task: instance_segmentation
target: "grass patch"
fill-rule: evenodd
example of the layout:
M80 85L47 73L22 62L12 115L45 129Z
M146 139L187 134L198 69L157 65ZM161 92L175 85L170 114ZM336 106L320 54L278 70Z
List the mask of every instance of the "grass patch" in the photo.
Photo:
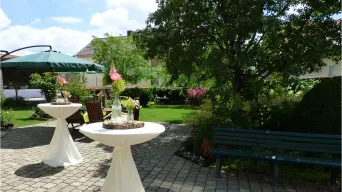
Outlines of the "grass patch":
M12 122L14 125L14 127L18 127L30 125L41 123L46 121L44 120L40 120L32 119L30 118L32 114L31 109L25 108L27 109L12 109L14 114L14 116Z
M156 105L146 108L141 108L139 120L143 121L152 122L158 122L179 123L184 123L184 119L188 116L195 112L194 108L188 106L180 105ZM12 123L13 123L15 127L19 127L24 126L36 124L41 123L46 121L44 120L39 120L30 118L32 114L32 107L27 106L25 107L17 108L13 108L14 115ZM86 122L88 122L88 118L86 113L83 115Z
M176 105L156 105L145 108L141 108L140 111L139 121L154 122L161 122L176 123L181 124L179 123L184 123L185 118L195 112L195 110L191 108L186 106ZM85 120L85 122L88 122L88 117L86 112L83 116Z
M139 120L143 121L152 122L159 122L178 123L184 123L185 118L195 112L195 110L190 107L186 106L176 105L156 105L146 108L141 108L140 111L140 115Z

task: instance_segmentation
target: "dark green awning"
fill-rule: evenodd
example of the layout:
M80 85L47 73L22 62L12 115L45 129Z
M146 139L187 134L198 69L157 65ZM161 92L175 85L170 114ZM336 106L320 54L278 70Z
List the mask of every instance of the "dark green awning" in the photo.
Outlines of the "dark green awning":
M29 55L23 56L1 62L1 69L8 69L13 68L11 69L28 70L46 71L65 72L75 72L98 71L103 71L104 67L100 65L84 60L80 59L54 51L47 51Z

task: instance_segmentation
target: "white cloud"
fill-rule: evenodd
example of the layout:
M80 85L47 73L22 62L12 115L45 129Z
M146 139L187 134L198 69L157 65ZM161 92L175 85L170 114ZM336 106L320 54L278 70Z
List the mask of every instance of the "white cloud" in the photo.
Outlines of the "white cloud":
M81 23L84 21L82 19L73 17L49 17L52 19L60 23L66 24L70 24Z
M1 49L10 51L15 49L27 46L43 44L41 45L51 45L54 50L60 51L63 53L72 55L76 53L87 44L89 43L92 38L90 33L74 30L57 27L51 27L44 29L40 29L29 26L24 26L14 25L16 26L11 26L6 29L1 31L0 34L1 43L0 48ZM17 55L24 55L39 51L40 50L34 49L29 49L21 51L14 53ZM46 48L42 49L46 51Z
M31 25L33 25L41 22L41 19L37 18L33 20L30 24Z
M121 34L125 35L127 30L134 30L138 28L144 27L144 23L139 23L138 21L129 19L129 15L128 11L124 8L119 8L115 9L109 9L102 13L95 13L92 17L90 21L90 25L98 27L98 29L93 31L96 33L101 33L102 31L102 36L105 32L110 33L111 33L116 35Z
M6 50L10 51L22 47L41 44L46 45L51 45L54 50L61 51L62 53L72 55L76 53L90 42L93 35L101 37L106 33L113 35L126 35L127 30L136 30L136 29L145 27L145 21L149 13L155 11L157 7L155 0L106 0L107 10L95 13L91 16L89 23L91 27L89 30L82 31L59 27L53 27L41 28L33 27L33 25L42 21L39 19L35 19L26 25L10 25L11 21L7 17L4 12L0 9L0 32L0 41L1 39L0 49ZM52 19L57 22L71 24L83 22L83 20L79 18L69 17L50 17L47 19ZM31 54L42 50L46 50L46 48L40 49L33 48L14 53L17 55L22 55ZM80 2L84 0L76 0Z
M11 21L6 15L2 9L0 7L0 29L2 29L10 25Z
M139 9L142 11L149 13L154 12L157 8L157 4L155 0L106 0L106 4L107 8L127 7L134 7Z

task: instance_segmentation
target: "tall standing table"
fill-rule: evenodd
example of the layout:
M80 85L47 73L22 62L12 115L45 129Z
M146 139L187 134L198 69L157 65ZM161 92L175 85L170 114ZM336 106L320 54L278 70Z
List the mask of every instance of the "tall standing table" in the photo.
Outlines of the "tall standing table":
M80 128L80 132L92 139L107 145L115 147L112 154L112 162L103 186L101 192L145 192L144 188L140 179L140 177L131 153L131 145L139 144L150 140L156 137L160 134L165 131L165 127L162 125L154 123L146 122L145 123L144 127L140 128L121 130L106 129L102 127L102 123L94 123L85 125Z
M69 105L53 105L49 103L45 103L43 104L39 104L38 107L48 114L56 118L57 120L57 125L53 137L47 150L42 159L42 162L49 165L53 167L66 166L73 165L82 162L82 157L73 141L68 129L66 120L65 119L70 116L74 113L81 108L82 104L73 103Z

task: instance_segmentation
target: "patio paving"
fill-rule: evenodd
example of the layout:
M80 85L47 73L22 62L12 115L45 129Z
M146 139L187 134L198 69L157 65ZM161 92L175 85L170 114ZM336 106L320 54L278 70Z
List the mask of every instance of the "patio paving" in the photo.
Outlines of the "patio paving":
M5 136L1 140L1 191L8 192L19 192L32 191L36 192L45 191L58 191L65 192L72 191L76 192L87 191L100 191L100 187L102 186L111 160L110 156L112 148L91 140L85 137L77 131L71 131L77 147L84 158L83 162L77 165L66 167L52 168L40 162L40 158L44 154L51 139L54 130L52 121L47 124L42 124L9 130ZM274 183L271 178L261 174L239 173L224 173L222 178L216 180L212 174L214 170L207 167L200 167L200 166L173 155L180 145L186 138L189 134L189 128L184 125L168 124L164 124L167 131L155 139L143 144L137 145L132 147L133 155L143 184L147 192L153 191L162 192L176 192L180 191L197 192L203 191L214 192L221 192L225 191L234 192L291 192L340 191L339 188L327 185L305 182L287 181L283 180L278 184Z

